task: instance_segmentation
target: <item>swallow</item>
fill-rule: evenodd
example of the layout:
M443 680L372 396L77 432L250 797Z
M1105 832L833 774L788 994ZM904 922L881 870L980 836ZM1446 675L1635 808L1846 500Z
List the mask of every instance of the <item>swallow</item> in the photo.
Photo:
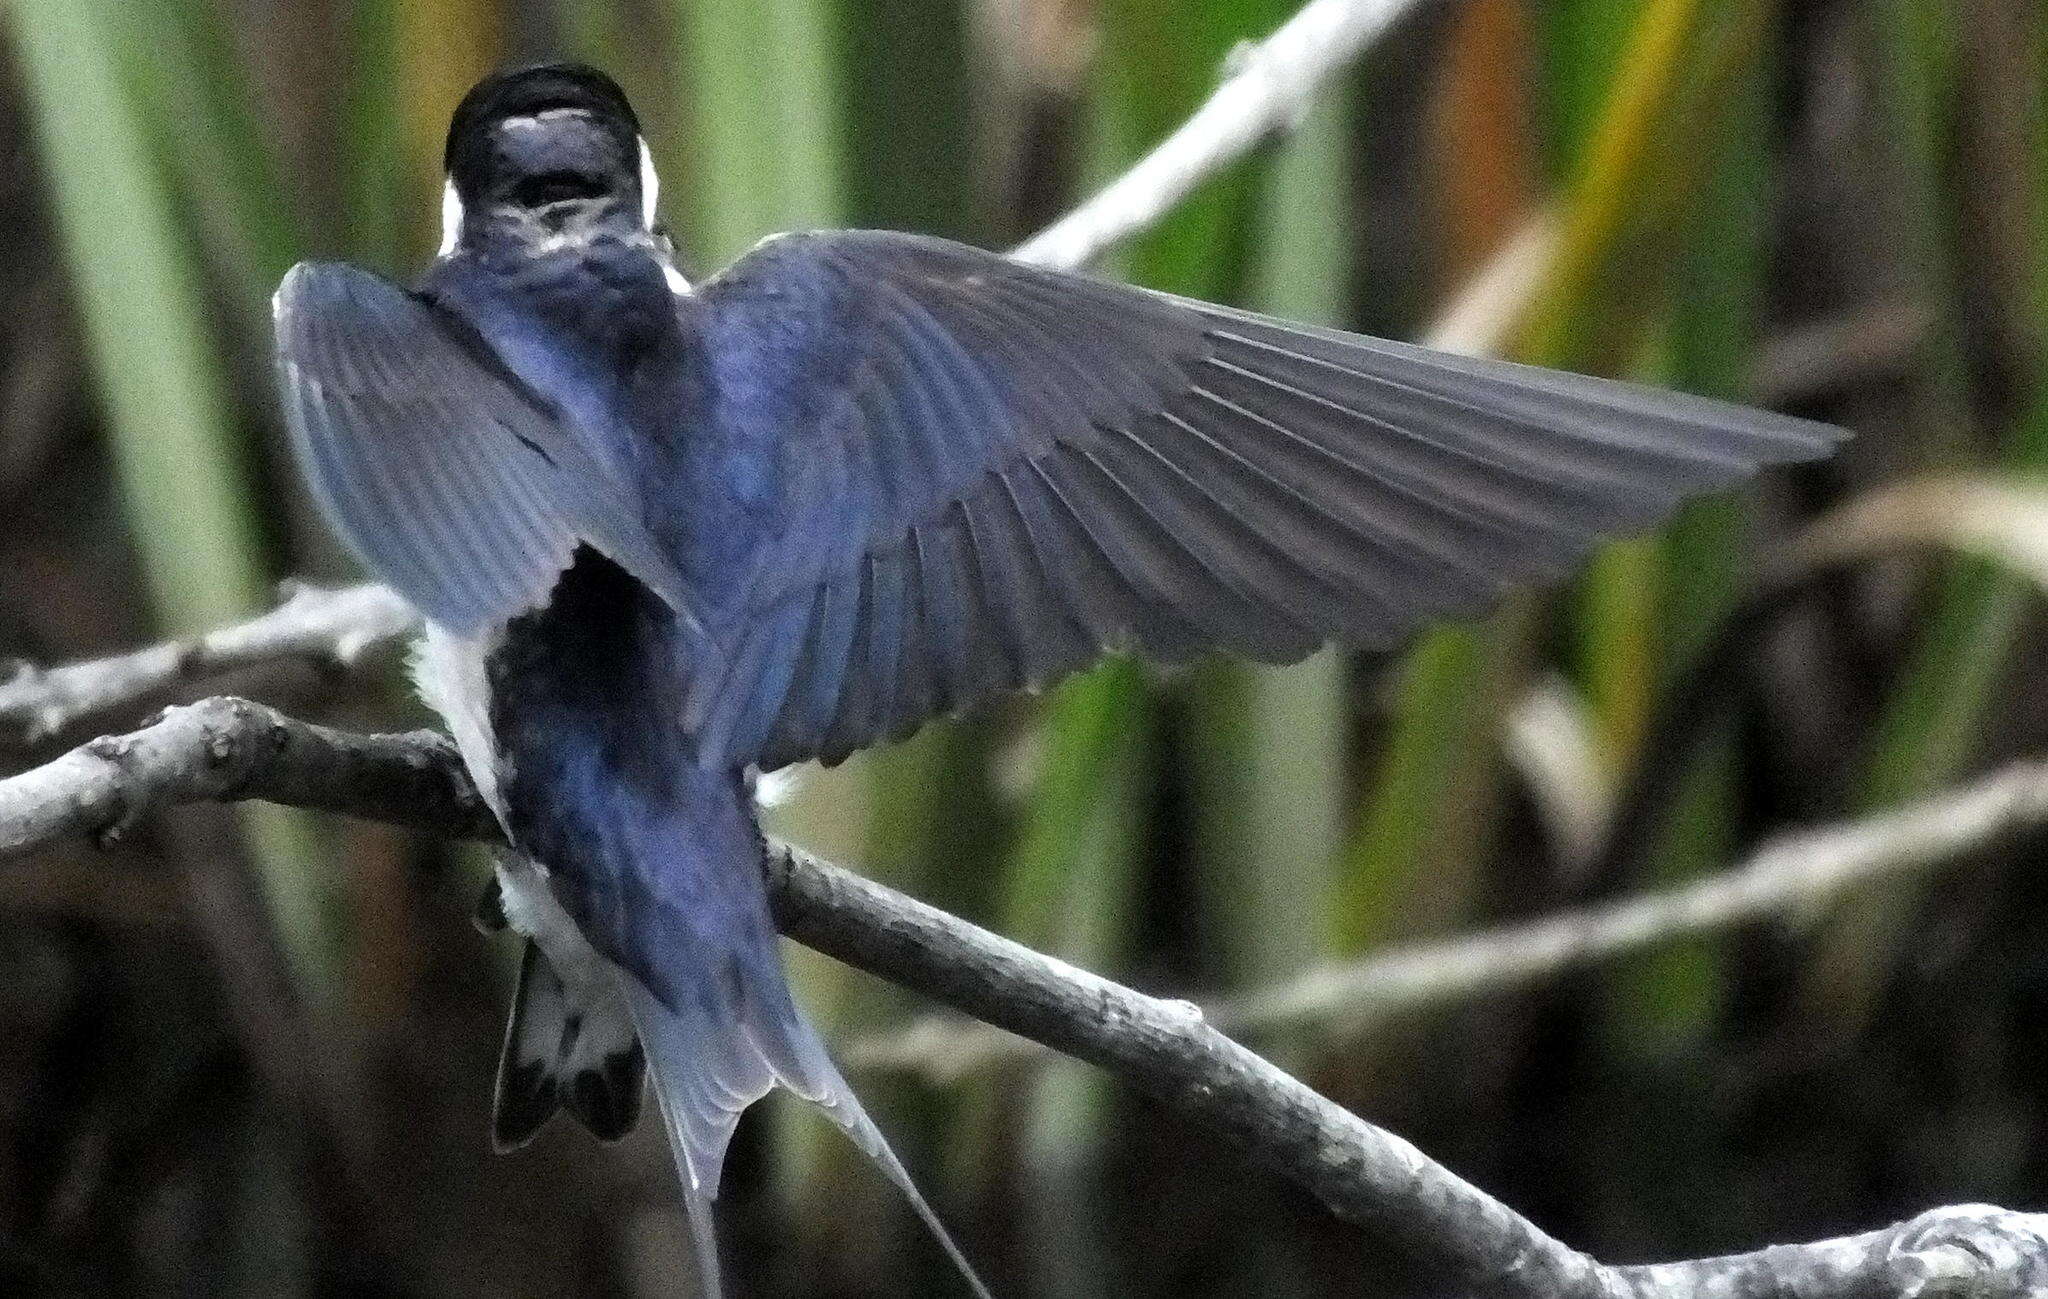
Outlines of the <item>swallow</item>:
M508 839L489 912L529 940L500 1065L493 1135L515 1147L562 1107L604 1139L633 1127L649 1077L676 1163L705 1293L721 1286L710 1206L739 1114L778 1085L819 1105L899 1186L979 1296L987 1294L791 998L769 913L751 772L845 757L1007 692L1039 690L1113 652L1178 663L1218 651L1285 664L1329 642L1385 651L1431 621L1476 615L1512 586L1560 576L1601 537L1644 529L1686 497L1831 450L1837 429L1695 396L1440 352L1020 264L946 239L870 230L780 234L702 284L685 279L657 222L658 181L634 111L613 80L588 67L548 63L489 75L462 100L448 127L441 249L414 289L343 264L299 264L274 298L281 401L299 461L328 521L367 566L424 615L416 674Z

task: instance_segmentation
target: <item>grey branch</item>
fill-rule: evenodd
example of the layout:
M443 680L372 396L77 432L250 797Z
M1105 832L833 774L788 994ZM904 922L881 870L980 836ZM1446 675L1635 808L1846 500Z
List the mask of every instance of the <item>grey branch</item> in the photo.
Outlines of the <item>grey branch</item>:
M348 667L374 646L409 633L418 623L417 615L394 591L372 584L332 590L294 584L279 607L255 619L187 640L167 642L119 656L47 669L20 664L0 685L0 729L12 730L31 742L57 733L78 719L157 696L176 685L200 681L228 671L294 657Z
M245 699L218 697L166 710L156 721L130 734L95 738L40 767L0 781L0 858L17 855L64 836L86 834L102 844L118 838L155 808L196 801L260 800L426 828L448 837L490 837L496 831L446 738L434 732L365 736L306 723Z
M1940 863L2010 833L2048 824L2048 763L2027 760L1951 792L1844 824L1784 836L1734 868L1682 886L1313 973L1284 986L1234 1002L1228 1011L1234 1026L1262 1029L1339 1015L1353 1028L1382 1020L1391 1013L1464 999L1475 993L1524 985L1582 966L1685 937L1759 921L1795 922L1816 917L1847 892Z
M1011 252L1019 260L1065 269L1082 269L1117 243L1153 225L1198 186L1268 138L1300 121L1323 84L1422 2L1418 0L1312 0L1267 39L1238 49L1220 86L1200 108L1146 156L1094 196Z
M1999 1299L2048 1295L2048 1214L2022 1214L1984 1205L1963 1205L1927 1211L1892 1227L1848 1237L1701 1260L1613 1269L1628 1296L1683 1296L1687 1299Z
M1938 864L2008 833L2048 825L2048 762L2025 761L1945 794L1849 823L1785 836L1731 869L1681 886L1316 970L1273 988L1237 996L1205 1008L1211 1021L1231 1032L1254 1033L1313 1023L1325 1025L1325 1038L1357 1035L1397 1015L1535 983L1574 969L1686 937L1761 921L1792 923L1818 916L1845 893ZM932 1015L890 1035L855 1043L846 1054L851 1066L916 1071L941 1080L1040 1054L1037 1046L955 1019Z
M1979 1207L1941 1209L1876 1233L1731 1257L1626 1268L1608 1267L1562 1244L1400 1138L1349 1113L1222 1034L1190 1003L1153 998L1042 955L789 847L776 845L768 869L778 923L800 941L996 1025L1101 1066L1152 1097L1212 1126L1258 1160L1313 1192L1338 1216L1373 1229L1459 1276L1467 1292L1525 1299L1615 1299L1658 1296L2024 1295L2048 1285L2048 1218ZM139 732L92 741L44 766L0 782L0 857L18 855L65 835L116 836L149 811L183 802L256 798L410 825L438 835L490 839L495 832L447 739L431 732L367 737L300 722L259 704L224 697L174 709ZM2048 774L2036 767L2024 806L2035 817L2048 802ZM1985 832L2012 820L2003 814L1978 819Z

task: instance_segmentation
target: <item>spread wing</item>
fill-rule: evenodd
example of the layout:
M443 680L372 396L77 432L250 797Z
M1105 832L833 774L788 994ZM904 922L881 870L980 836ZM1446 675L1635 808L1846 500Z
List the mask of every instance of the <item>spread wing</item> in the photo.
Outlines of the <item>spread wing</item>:
M1829 427L1669 392L1430 351L1033 268L946 241L871 231L772 239L684 302L714 372L712 404L729 429L775 410L779 486L746 598L710 626L727 664L694 682L686 718L708 760L755 761L764 769L813 756L830 762L1000 691L1039 688L1115 649L1176 661L1216 648L1272 663L1297 660L1327 640L1388 648L1427 621L1482 611L1510 584L1560 574L1600 536L1647 526L1683 496L1733 482L1766 463L1817 457L1841 437Z
M617 489L589 449L454 318L373 274L343 265L306 263L292 269L275 295L274 310L282 404L299 458L329 521L371 570L442 627L467 636L543 601L579 543L587 542L639 577L692 622L684 581L635 513L635 494Z

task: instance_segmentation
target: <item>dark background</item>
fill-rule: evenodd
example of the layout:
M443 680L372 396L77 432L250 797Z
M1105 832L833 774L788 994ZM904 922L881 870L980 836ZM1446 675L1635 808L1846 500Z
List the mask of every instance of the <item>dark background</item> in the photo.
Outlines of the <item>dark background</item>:
M1383 662L1332 653L1288 672L1209 665L1168 678L1123 664L813 779L780 820L799 839L1002 932L1151 990L1222 999L1360 956L1720 871L1774 832L1896 805L2038 748L2044 723L2037 598L2022 575L1939 544L1900 555L1895 517L1843 569L1720 638L1728 673L1688 695L1685 671L1814 518L1935 473L2016 488L1982 528L2016 548L2047 526L2027 484L2048 458L2042 9L2023 0L1468 0L1425 4L1316 103L1297 134L1228 172L1104 269L1164 288L1415 338L1514 234L1545 213L1550 234L1484 315L1510 355L1760 401L1855 429L1843 455L1690 508L1663 534L1606 550L1579 580ZM1012 244L1139 155L1207 94L1229 49L1291 13L1285 0L320 0L13 0L0 115L0 655L53 663L210 627L265 607L277 578L350 574L297 490L268 393L267 295L290 261L318 254L408 274L436 239L440 131L467 83L500 59L568 52L605 65L635 94L664 171L666 217L700 271L792 225L882 225ZM200 809L156 820L108 852L70 844L0 870L0 1293L441 1294L678 1294L683 1235L666 1152L652 1123L614 1150L560 1124L516 1157L489 1155L486 1113L511 951L468 925L482 858L382 828L266 809ZM1258 1047L1592 1253L1613 1261L1680 1257L1872 1227L1943 1202L2043 1205L2048 891L2031 835L1803 914L1357 1029L1339 1007L1247 1032ZM803 953L799 988L925 1187L1005 1296L1431 1294L1430 1279L1264 1172L1078 1065L958 1066L952 1035L877 1067L878 1041L929 1006ZM743 1295L954 1294L893 1191L821 1123L780 1103L749 1116L727 1184L728 1262ZM373 728L420 722L392 652L349 674L284 664L218 684L315 717ZM1602 864L1546 812L1558 798L1599 804L1650 764L1679 777L1639 850ZM1578 775L1546 779L1513 737L1532 689L1564 705L1545 735ZM22 769L144 709L0 745L0 769ZM1698 727L1659 721L1674 697L1711 704Z

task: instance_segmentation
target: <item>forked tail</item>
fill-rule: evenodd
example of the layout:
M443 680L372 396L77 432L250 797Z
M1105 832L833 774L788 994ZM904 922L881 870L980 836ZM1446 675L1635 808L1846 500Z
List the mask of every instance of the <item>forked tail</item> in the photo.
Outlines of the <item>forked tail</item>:
M678 1169L704 1295L719 1299L722 1291L712 1211L726 1150L742 1111L779 1084L814 1103L871 1158L899 1188L979 1299L991 1299L988 1291L914 1183L792 1002L772 950L765 961L732 960L717 995L683 999L673 1008L626 973L620 976L643 1047L658 1104Z

